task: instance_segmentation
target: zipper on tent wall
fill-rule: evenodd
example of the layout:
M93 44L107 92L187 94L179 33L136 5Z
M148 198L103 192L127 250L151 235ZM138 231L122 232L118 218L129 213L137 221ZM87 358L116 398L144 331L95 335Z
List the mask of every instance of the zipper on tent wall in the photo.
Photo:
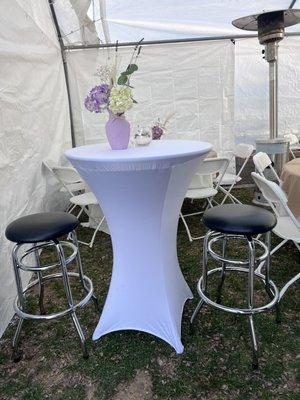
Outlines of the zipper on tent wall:
M51 13L56 30L59 43L60 46L63 65L67 92L70 122L71 136L72 147L76 147L75 133L74 128L73 117L71 99L70 90L69 77L66 57L65 48L56 15L54 5L54 0L48 0L48 1L50 8Z

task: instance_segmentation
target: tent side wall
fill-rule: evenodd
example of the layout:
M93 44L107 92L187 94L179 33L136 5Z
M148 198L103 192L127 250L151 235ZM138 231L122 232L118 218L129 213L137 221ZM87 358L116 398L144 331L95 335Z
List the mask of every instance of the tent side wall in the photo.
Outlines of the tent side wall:
M268 64L262 57L262 47L259 43L257 38L251 39L236 40L235 98L235 135L238 141L248 141L269 136L269 105L268 101L269 91L269 79ZM278 97L279 106L278 110L279 130L279 136L288 133L295 133L299 135L300 125L300 36L290 36L285 38L279 43L278 90L279 88Z
M42 160L49 158L56 160L70 144L70 130L67 97L61 55L47 1L37 2L33 1L21 2L17 0L3 0L1 5L0 22L1 27L0 36L0 161L0 185L1 189L0 204L0 238L1 242L0 263L0 337L13 315L13 301L16 294L11 259L12 244L5 239L5 227L11 221L20 216L45 210L63 209L65 205L63 197L58 195L57 189L42 169ZM24 275L23 284L27 282L29 277Z

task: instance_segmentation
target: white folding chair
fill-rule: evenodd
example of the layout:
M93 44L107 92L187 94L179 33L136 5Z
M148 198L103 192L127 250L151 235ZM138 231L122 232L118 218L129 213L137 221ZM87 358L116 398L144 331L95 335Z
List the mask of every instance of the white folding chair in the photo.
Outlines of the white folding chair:
M241 181L241 175L252 154L254 150L254 146L247 144L241 143L236 146L235 150L232 154L227 169L230 165L232 160L233 162L236 157L243 159L244 161L237 174L233 174L226 171L225 172L222 177L220 176L216 179L220 185L220 189L225 195L221 203L223 205L228 197L233 203L237 203L241 204L241 202L234 196L231 193L232 190L237 183Z
M94 219L91 214L89 210L89 206L97 205L98 202L95 196L91 191L79 194L75 194L78 190L74 182L73 179L75 179L76 174L79 176L76 170L72 168L68 167L55 167L52 169L54 174L61 183L66 190L71 194L70 201L72 206L68 212L71 212L77 207L81 208L76 218L79 218L83 212L91 219L97 224L90 242L84 242L79 240L80 243L87 245L92 248L96 235L105 219L105 217L102 217L99 222ZM89 224L83 223L82 222L82 226L89 227ZM84 188L86 188L84 181ZM77 189L75 192L74 188ZM72 182L74 184L71 186Z
M300 145L298 137L294 134L285 134L283 137L289 141L289 151L293 158L296 158L294 151L300 151Z
M70 167L65 167L59 166L49 159L43 161L43 164L48 171L56 178L60 185L62 190L67 191L71 191L73 195L80 192L85 191L86 187L84 182L78 173L74 168Z
M95 222L97 223L97 222L92 216L88 207L91 206L99 204L95 196L92 192L88 192L77 195L76 195L70 198L70 202L74 205L74 208L78 206L79 206L81 210L77 216L78 219L84 210L87 216ZM92 237L89 243L78 240L79 242L88 246L92 249L96 235L105 219L104 215L100 220L95 229ZM82 226L89 227L89 223L81 223Z
M300 223L289 208L287 204L287 198L284 192L279 185L272 181L267 180L266 178L252 171L252 177L254 181L259 188L265 198L267 199L277 218L277 223L273 231L278 236L283 239L270 253L270 256L280 249L283 245L289 241L293 242L300 252ZM300 279L300 273L299 273L289 280L280 291L279 300L281 299L290 286ZM263 261L258 267L256 271L260 273L264 265Z
M227 168L229 162L229 158L223 158L208 158L203 161L200 165L199 170L193 177L190 185L185 197L192 200L205 199L207 200L207 205L205 209L209 207L213 207L212 200L214 196L218 193L219 189L219 182L214 182L216 175L219 174L222 176ZM181 217L187 232L190 242L203 238L203 236L199 237L194 237L192 236L186 220L187 217L198 215L203 213L205 211L199 211L183 215L184 214L180 213L180 217Z
M96 235L105 219L105 217L102 217L99 222L92 217L88 207L93 205L97 205L98 201L92 192L88 192L82 193L87 187L85 183L81 178L77 171L74 168L70 167L55 166L51 160L47 160L42 162L49 171L50 171L60 184L63 190L67 191L70 195L70 205L68 208L68 212L70 213L75 210L76 206L80 208L77 218L79 218L83 212L91 219L97 224L90 242L84 242L79 240L80 243L87 245L92 248ZM89 224L82 223L83 226L89 226Z
M269 169L272 173L274 177L277 181L280 186L282 183L272 164L272 160L270 158L266 153L262 152L257 152L253 157L253 162L258 173L263 177L268 178L266 175L266 169L269 168Z
M86 185L78 173L74 168L70 167L56 166L52 166L52 170L54 174L64 188L73 193L77 193L86 189Z

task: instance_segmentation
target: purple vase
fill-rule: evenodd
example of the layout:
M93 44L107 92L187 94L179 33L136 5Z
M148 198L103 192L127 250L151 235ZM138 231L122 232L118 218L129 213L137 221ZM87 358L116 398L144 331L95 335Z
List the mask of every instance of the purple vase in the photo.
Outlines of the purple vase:
M120 150L127 149L128 147L130 136L130 123L126 120L124 115L118 116L114 115L113 113L109 112L109 119L105 125L106 133L107 138L112 150Z

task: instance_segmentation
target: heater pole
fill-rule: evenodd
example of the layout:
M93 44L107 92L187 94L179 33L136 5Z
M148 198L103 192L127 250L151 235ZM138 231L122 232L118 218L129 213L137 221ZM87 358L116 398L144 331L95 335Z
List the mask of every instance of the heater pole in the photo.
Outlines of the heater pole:
M278 136L278 41L267 43L266 48L266 59L269 64L269 110L270 132L270 139L276 139Z

